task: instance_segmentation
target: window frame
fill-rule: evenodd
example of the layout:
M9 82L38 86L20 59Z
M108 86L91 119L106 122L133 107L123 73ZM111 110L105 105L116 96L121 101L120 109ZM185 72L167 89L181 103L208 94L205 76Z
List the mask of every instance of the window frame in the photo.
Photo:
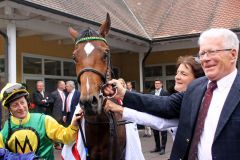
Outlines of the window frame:
M145 65L145 67L143 68L150 67L161 66L162 68L162 76L146 77L144 77L144 90L146 90L145 86L145 82L150 81L155 81L157 79L161 79L159 80L163 81L163 87L166 91L166 81L169 80L175 80L175 75L171 75L167 76L166 73L166 66L173 65L177 66L176 65L175 63L161 63L159 64L153 64Z
M47 78L54 79L70 79L68 80L76 79L76 76L64 76L63 73L63 64L64 60L66 62L70 62L74 63L74 61L72 59L62 58L52 56L48 56L35 54L27 53L23 53L21 58L22 62L21 64L22 66L21 70L22 74L22 82L23 80L23 83L27 76L28 77L33 77L31 78L39 77L39 76L43 78L43 79ZM23 61L24 57L39 58L41 58L42 63L41 67L42 69L42 73L40 74L28 74L24 73L23 68ZM59 61L61 62L61 75L46 75L45 72L44 63L44 59L47 59Z

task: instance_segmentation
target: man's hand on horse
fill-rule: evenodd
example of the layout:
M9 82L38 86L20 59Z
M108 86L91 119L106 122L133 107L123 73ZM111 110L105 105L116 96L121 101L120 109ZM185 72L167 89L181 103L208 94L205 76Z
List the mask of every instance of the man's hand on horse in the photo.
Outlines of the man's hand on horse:
M74 114L71 124L74 126L79 126L79 122L80 122L83 116L83 110L79 110L79 112L75 114Z
M108 112L110 111L121 114L122 116L123 112L123 107L115 103L110 100L107 100L104 108L105 111Z
M113 96L111 95L115 95L112 97L118 99L123 99L124 96L126 92L126 89L122 86L121 82L115 79L113 79L107 82L107 86L105 87L104 87L103 91L104 95L111 97ZM116 88L114 88L115 86ZM116 91L117 88L117 92Z

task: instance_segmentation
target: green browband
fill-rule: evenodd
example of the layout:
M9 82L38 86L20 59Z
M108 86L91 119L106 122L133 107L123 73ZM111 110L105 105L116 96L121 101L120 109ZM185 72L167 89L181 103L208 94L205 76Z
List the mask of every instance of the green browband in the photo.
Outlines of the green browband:
M75 45L77 45L79 43L87 41L97 40L104 41L107 45L107 42L105 38L99 37L86 37L84 38L76 39L75 41Z

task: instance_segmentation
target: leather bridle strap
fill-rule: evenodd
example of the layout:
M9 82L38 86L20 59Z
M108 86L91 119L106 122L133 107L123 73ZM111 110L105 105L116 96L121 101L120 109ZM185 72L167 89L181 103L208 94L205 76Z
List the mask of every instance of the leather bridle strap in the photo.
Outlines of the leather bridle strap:
M80 82L80 78L83 73L88 72L92 72L100 76L103 82L106 83L109 79L110 81L111 75L111 57L110 50L107 54L107 70L105 74L104 74L97 70L93 68L88 67L83 69L78 73L77 80L79 84L81 84ZM75 41L75 45L79 44L77 43L81 43L83 42L96 40L105 42L108 46L106 39L101 37L86 37L84 38L77 38Z
M85 68L83 69L78 73L77 80L80 85L81 83L80 82L80 78L83 73L88 72L92 72L100 76L103 82L105 83L106 79L105 75L95 69L91 68Z

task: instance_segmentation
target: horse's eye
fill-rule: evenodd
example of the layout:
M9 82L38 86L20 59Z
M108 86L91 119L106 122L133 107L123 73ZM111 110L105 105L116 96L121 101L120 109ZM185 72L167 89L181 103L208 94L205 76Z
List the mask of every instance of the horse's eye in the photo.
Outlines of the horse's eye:
M76 64L76 58L73 54L72 58Z
M109 50L110 49L106 49L104 53L103 58L105 60L108 58Z
M108 52L105 52L103 56L103 59L106 60L107 60L108 56Z
M75 53L76 52L73 52L72 56L72 60L73 59L75 63L77 63L77 59Z

